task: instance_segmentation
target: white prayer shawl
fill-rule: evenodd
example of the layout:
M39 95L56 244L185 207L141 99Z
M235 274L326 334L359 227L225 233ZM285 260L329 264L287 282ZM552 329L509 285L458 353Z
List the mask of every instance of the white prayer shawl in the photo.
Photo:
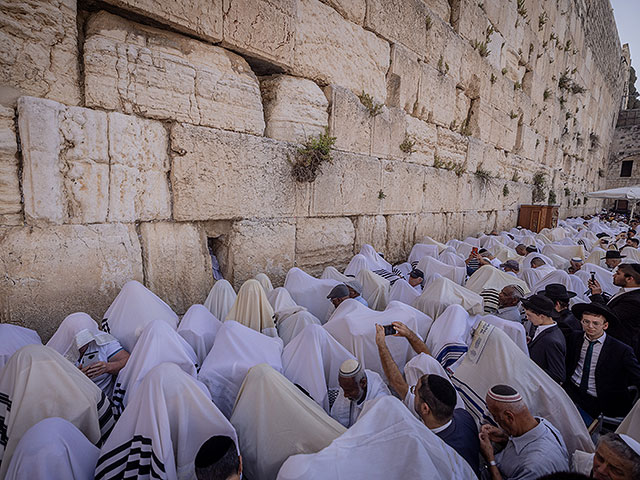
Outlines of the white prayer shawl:
M36 480L67 479L87 480L93 478L96 464L98 459L99 449L94 445L70 422L61 418L46 418L33 426L25 433L16 448L8 468L5 480L19 480L23 479Z
M478 238L469 236L464 239L464 243L465 242L475 247L480 247L480 241Z
M362 296L367 302L370 308L374 310L380 311L385 309L388 303L389 292L390 288L390 281L374 273L369 270L363 269L357 274L356 279L362 286Z
M613 295L619 291L620 287L613 284L613 273L606 269L593 264L584 264L583 267L574 275L582 280L585 285L588 285L591 276L591 272L595 272L595 276L603 291L610 295Z
M165 321L173 329L177 329L178 317L168 305L152 292L137 281L130 281L125 284L104 315L102 323L102 330L114 336L120 343L126 351L131 352L143 328L149 323L155 320Z
M146 375L101 451L96 471L96 480L121 478L196 480L194 462L201 445L209 438L217 435L230 437L237 444L237 436L234 428L211 401L201 384L172 363L163 363L156 366Z
M394 301L399 301L408 305L413 305L414 302L421 294L404 279L398 279L391 287L389 293L389 302Z
M11 356L17 351L24 346L32 344L38 345L42 344L40 337L34 330L29 329L15 325L2 323L0 326L0 374L4 366Z
M640 251L636 248L632 247L628 247L621 250L621 254L626 256L626 258L622 260L622 263L640 263Z
M589 255L585 261L585 263L594 264L601 267L605 268L605 263L602 259L606 256L606 251L600 247L594 247Z
M340 368L344 360L356 358L339 343L323 328L319 325L309 325L284 348L282 356L283 374L292 382L303 387L316 402L329 414L330 408L330 393L335 396L339 389L338 376Z
M372 246L368 244L363 244L359 253L365 257L369 266L368 269L373 271L382 269L391 272L392 268L391 264L385 260L382 256L378 254Z
M570 260L571 258L578 257L584 260L586 256L583 246L579 245L566 245L550 244L544 246L541 252L550 257L554 255L560 256L566 260Z
M520 272L527 269L531 269L531 260L537 257L541 258L547 265L553 266L553 260L547 256L541 253L537 252L533 252L519 258L520 264Z
M347 276L354 277L358 274L360 270L365 269L370 269L369 263L364 255L360 254L356 254L351 260L347 266L344 271L344 275ZM338 283L342 283L341 281Z
M451 305L460 305L468 312L474 314L479 314L483 313L483 300L480 295L466 288L459 285L444 277L441 277L436 279L424 289L421 295L416 300L413 306L426 314L430 317L436 319Z
M225 321L231 320L235 321L264 334L272 337L276 337L277 333L274 322L274 312L261 285L257 280L252 279L246 281L241 287L235 302L228 314Z
M320 451L345 432L344 428L323 411L319 406L282 375L267 365L263 364L254 367L248 372L240 390L231 418L231 422L238 432L243 463L243 471L249 479L275 480L282 464L292 455L314 453Z
M326 448L316 454L296 455L289 458L280 469L277 480L325 480L329 478L336 480L365 479L369 480L408 479L445 479L468 480L477 478L468 463L443 441L410 413L399 400L391 396L385 396L367 403L357 423L334 441Z
M340 388L338 395L331 409L331 417L345 427L349 428L356 423L361 412L366 403L380 397L391 395L387 386L379 375L371 370L365 369L365 373L367 380L367 390L364 401L359 404L346 398L343 389Z
M556 227L552 229L546 228L542 229L539 233L552 241L558 241L564 239L568 233L561 227Z
M375 339L376 332L375 324L388 325L395 321L399 321L405 324L421 338L425 338L432 324L431 318L419 311L409 306L399 302L391 302L385 311L381 312L373 311L354 299L347 299L338 307L330 320L323 326L339 343L358 359L362 367L376 372L385 378ZM386 338L387 345L394 360L401 370L408 360L416 355L405 338L392 336Z
M463 257L464 259L468 258L469 255L474 247L475 246L471 244L466 242L455 240L449 241L451 242L456 242L450 244L455 247L456 253L457 253Z
M626 434L637 441L640 441L640 402L636 402L634 406L624 419L617 429L616 428L616 433L621 434Z
M280 311L298 307L298 306L289 293L284 287L278 287L271 291L267 296L268 300L276 314Z
M449 279L459 285L462 285L466 276L466 267L457 267L446 264L432 257L424 256L418 263L417 268L426 274L427 272L432 273L437 273L444 277Z
M113 403L114 413L120 415L128 404L129 400L141 383L146 375L156 366L162 363L169 362L177 365L190 376L195 377L197 372L198 362L195 352L186 340L164 322L158 320L148 324L142 332L125 366L119 371L113 393Z
M407 278L409 274L413 269L412 264L408 262L404 262L400 264L395 266L394 266L393 270L400 273L402 277Z
M234 321L226 321L218 332L213 346L198 374L198 378L208 389L216 406L229 418L240 387L247 373L251 367L263 363L267 363L278 371L282 371L282 363L281 356L283 348L281 339L269 337Z
M253 278L258 281L267 295L273 290L273 286L271 281L267 275L263 273L259 273Z
M456 253L448 252L450 251L446 251L439 255L439 259L442 263L456 267L461 267L466 269L465 260L461 256Z
M521 287L525 295L529 294L530 290L525 281L518 278L490 265L485 265L481 267L469 277L465 285L467 289L479 294L486 289L493 289L499 292L505 287L511 285L517 285Z
M519 392L533 415L547 419L561 432L570 454L577 449L590 452L594 452L594 447L583 421L575 406L564 390L537 365L525 355L503 331L491 325L481 322L476 329L468 353L461 359L451 379L467 405L467 409L475 418L478 424L490 417L486 407L485 398L489 388L496 384L508 384Z
M551 239L549 239L546 235L539 233L537 234L535 234L534 237L536 239L537 243L540 243L544 245L552 243Z
M430 245L436 245L438 248L438 253L442 252L443 251L447 248L447 245L443 244L444 243L439 242L428 236L427 236L422 239L420 243Z
M294 266L287 274L284 286L290 294L295 303L306 308L317 318L321 320L325 319L331 303L326 297L335 286L341 283L335 280L329 279L317 279Z
M70 315L65 318L46 345L55 350L69 360L74 363L80 358L80 348L94 341L98 346L102 346L112 342L117 341L113 336L98 330L98 324L86 313L79 312ZM78 334L86 329L87 330L78 338ZM84 344L79 346L78 341Z
M430 330L425 342L433 357L446 368L454 363L463 355L467 352L471 337L471 328L475 322L475 317L471 317L467 311L459 305L451 305L435 320Z
M196 355L197 365L201 366L213 345L217 331L222 326L222 322L215 317L204 305L194 304L187 311L181 321L177 331L179 335L183 337L192 348Z
M434 258L438 258L439 249L437 245L431 245L418 243L413 246L408 258L408 263L418 262L421 259L426 256L430 256Z
M109 401L100 388L77 368L53 349L40 345L27 345L16 352L8 361L0 376L0 466L0 478L4 478L17 445L27 430L45 418L52 417L60 417L73 423L93 444L101 445L113 428L114 422Z
M293 308L276 312L276 326L278 334L285 347L301 332L308 326L313 325L321 326L322 325L320 321L303 307L298 306Z
M336 268L332 266L327 266L324 270L320 278L323 279L330 279L335 280L341 283L345 283L354 279L339 272Z
M218 319L222 321L226 318L229 311L235 302L237 295L230 283L226 280L222 279L216 281L203 305Z
M475 320L472 330L473 331L477 328L481 321L497 327L503 331L528 357L529 353L527 343L527 333L525 327L520 323L504 319L494 315L478 315L472 318Z
M547 275L556 270L556 268L552 265L545 264L540 266L536 268L527 268L521 271L520 275L523 280L529 285L531 289L543 279Z
M545 287L551 284L563 284L567 290L576 293L576 297L581 303L585 302L589 302L588 298L584 297L586 287L583 284L579 277L573 275L569 275L566 271L560 270L554 270L543 278L532 287L532 292L536 293L544 291ZM580 288L573 290L576 285ZM576 279L579 283L574 283Z

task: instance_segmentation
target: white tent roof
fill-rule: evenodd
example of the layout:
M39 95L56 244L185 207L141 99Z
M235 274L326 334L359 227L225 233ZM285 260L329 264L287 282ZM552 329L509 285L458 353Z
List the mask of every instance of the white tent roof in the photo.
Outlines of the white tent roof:
M586 196L590 198L606 198L610 199L631 200L640 200L640 185L634 185L636 186L623 187L587 193Z

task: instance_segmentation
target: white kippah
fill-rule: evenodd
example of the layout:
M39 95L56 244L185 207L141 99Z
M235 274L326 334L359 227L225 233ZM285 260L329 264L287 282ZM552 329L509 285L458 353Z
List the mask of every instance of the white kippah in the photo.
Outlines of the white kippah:
M640 455L640 442L637 441L629 436L625 434L618 434L621 438L636 454Z
M571 261L578 263L582 262L583 260L582 258L578 257L575 257L571 258Z
M361 365L357 360L353 359L348 359L341 364L340 371L340 376L345 378L354 377L359 373L361 369Z
M500 384L489 389L487 396L495 401L505 403L514 403L518 402L522 400L522 396L517 392L508 394L504 393L499 393L493 390L496 387L501 387ZM510 389L515 391L514 389L510 388Z

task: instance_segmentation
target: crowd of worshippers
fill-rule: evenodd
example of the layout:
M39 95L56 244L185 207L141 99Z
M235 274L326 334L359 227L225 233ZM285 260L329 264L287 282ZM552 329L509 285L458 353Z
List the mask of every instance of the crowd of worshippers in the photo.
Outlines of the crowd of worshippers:
M392 265L370 245L364 245L342 272L330 265L317 278L295 267L288 272L283 287L274 288L268 276L261 273L243 283L237 292L220 274L204 303L193 305L181 318L161 299L137 281L127 282L104 314L100 325L87 313L71 313L44 346L37 332L12 324L0 324L0 479L89 479L144 478L204 480L278 480L341 478L507 479L582 478L640 480L640 403L636 403L640 381L640 254L633 224L594 217L562 220L559 226L536 233L520 228L441 243L429 237L414 245L405 263Z

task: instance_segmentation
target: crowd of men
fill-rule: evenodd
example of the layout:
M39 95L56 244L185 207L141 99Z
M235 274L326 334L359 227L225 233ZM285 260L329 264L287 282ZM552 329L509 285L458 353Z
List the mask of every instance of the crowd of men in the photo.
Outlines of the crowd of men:
M136 281L127 282L104 315L100 325L86 313L71 313L44 346L36 332L14 325L0 324L0 479L78 479L147 478L203 480L352 478L499 479L578 478L640 480L640 407L635 406L640 386L640 257L635 222L611 221L596 217L571 219L537 233L520 228L441 243L428 237L413 247L407 261L393 266L370 245L364 245L342 272L330 265L319 278L291 268L282 287L275 288L265 273L244 282L237 293L229 282L219 277L203 305L193 305L181 318L161 299Z

